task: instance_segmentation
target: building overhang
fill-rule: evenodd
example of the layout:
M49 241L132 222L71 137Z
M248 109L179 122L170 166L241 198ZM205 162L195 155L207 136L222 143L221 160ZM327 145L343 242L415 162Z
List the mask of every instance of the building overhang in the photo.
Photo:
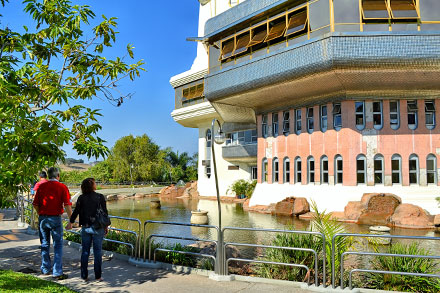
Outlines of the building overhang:
M440 92L440 33L383 33L379 34L351 33L335 33L294 46L290 47L234 65L223 70L208 75L205 79L205 96L214 106L225 121L235 123L234 117L224 116L233 107L243 109L247 108L249 112L263 112L293 106L301 106L335 99L376 97L385 98L420 98L438 96ZM246 121L254 119L249 113Z
M220 118L213 106L208 102L204 102L199 104L188 106L183 108L177 109L171 112L171 115L174 120L175 121L185 127L189 127L196 128L201 124L214 118Z

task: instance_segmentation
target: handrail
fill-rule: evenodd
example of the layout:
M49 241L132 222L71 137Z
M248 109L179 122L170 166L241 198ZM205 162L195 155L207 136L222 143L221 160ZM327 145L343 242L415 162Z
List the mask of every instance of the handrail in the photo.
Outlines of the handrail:
M379 238L402 239L426 240L440 240L440 237L422 236L412 236L398 235L376 234L368 234L346 233L338 233L333 236L332 241L332 287L334 288L336 287L335 272L336 268L335 267L335 246L336 246L335 242L336 238L341 237L350 237L373 238ZM397 254L376 253L373 255L395 256L400 256ZM366 271L362 269L355 269L350 272ZM341 276L341 288L343 288L343 276ZM369 252L361 252L364 253L369 253L366 255L370 255L374 253ZM431 258L431 256L427 256L424 258ZM344 254L341 254L341 261ZM382 272L381 270L377 272ZM375 271L376 270L370 270Z
M153 255L154 257L154 262L156 262L156 251L170 252L174 252L182 254L190 255L195 256L199 256L213 259L214 265L216 260L214 256L213 255L197 253L185 251L176 250L161 248L156 248L154 251Z
M138 230L135 246L136 244L135 250L137 254L137 258L140 259L141 257L141 251L140 244L141 231L142 233L141 228L142 224L140 220L136 218L125 217L109 215L109 218L124 220L128 221L137 222L138 224ZM136 254L134 257L136 258Z
M311 231L295 230L272 229L258 228L253 228L231 227L225 227L221 230L223 234L226 230L253 231L277 233L286 233L306 235L315 235L321 237L323 245L322 251L323 255L323 287L326 288L326 239L324 234L320 232ZM317 267L318 261L318 256L316 251L312 250L315 254L315 270L316 268L315 277L315 283L318 287L318 271ZM243 246L248 246L253 247L254 244L243 243ZM283 247L275 246L267 246L273 248L283 249ZM228 263L226 260L226 266Z

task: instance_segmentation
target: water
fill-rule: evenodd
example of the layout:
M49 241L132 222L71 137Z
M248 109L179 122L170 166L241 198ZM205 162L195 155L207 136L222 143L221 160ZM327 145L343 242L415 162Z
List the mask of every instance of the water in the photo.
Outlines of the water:
M218 225L217 201L208 200L186 199L161 199L161 209L150 209L149 204L151 198L143 198L141 199L129 199L117 201L112 201L107 203L108 208L110 215L136 218L140 219L142 223L147 220L152 220L173 222L190 223L191 210L204 210L208 211L209 225ZM244 212L241 204L231 203L222 203L222 227L236 227L303 230L309 229L310 225L310 221L302 220L295 218L274 216L265 214ZM148 224L147 229L147 235L155 234L176 235L186 237L191 237L217 240L217 235L215 229L211 229L195 227L184 227L154 224ZM225 233L225 241L247 243L270 244L271 240L275 233L248 231L241 231L227 230ZM392 235L424 236L434 236L434 232L430 230L420 230L410 229L394 228L390 231ZM348 233L368 233L368 225L362 225L343 223ZM440 246L437 241L420 241L421 245L437 255L440 255ZM112 219L113 226L124 228L128 228L135 231L138 229L137 223L128 223L121 220ZM258 253L258 251L248 250L243 251L246 255ZM402 240L402 242L408 243L416 240Z

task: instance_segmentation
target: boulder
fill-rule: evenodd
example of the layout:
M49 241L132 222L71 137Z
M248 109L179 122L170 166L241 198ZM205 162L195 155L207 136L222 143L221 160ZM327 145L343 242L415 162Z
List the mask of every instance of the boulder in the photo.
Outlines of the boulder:
M195 198L199 197L199 194L197 190L197 181L192 181L194 182L187 183L188 187L185 187L185 189L183 193L182 197L189 198Z
M175 198L180 197L182 196L186 188L184 185L184 187L180 187L173 185L171 185L167 187L162 189L160 192L159 197L171 198Z
M358 224L377 225L386 225L389 223L390 219L397 207L401 202L400 198L393 194L373 193L364 194L361 200L361 204L365 206L365 208L360 215L357 222Z
M116 194L109 194L111 195L107 195L106 198L107 201L113 201L118 199L118 195Z
M391 218L391 222L394 226L406 228L432 228L433 224L430 220L430 218L426 211L418 206L411 204L400 204L396 209L394 213Z
M433 223L435 226L436 227L440 227L440 214L436 215L435 216L433 222Z
M309 212L310 210L310 206L306 198L301 197L294 199L293 214L296 216L298 216Z
M348 220L352 220L357 221L362 213L366 210L366 207L362 202L358 201L350 201L352 202L348 202L348 203L344 209L344 218Z
M294 212L294 206L295 198L291 197L287 198L282 201L275 204L275 208L272 214L282 216L293 216Z
M215 256L216 252L216 244L212 242L202 241L200 241L193 244L187 246L199 248L201 254L206 254ZM241 258L241 255L239 250L234 246L227 246L226 249L226 258ZM233 266L237 265L239 264L235 264L232 262L229 263Z
M122 200L127 198L129 196L126 194L120 194L118 195L117 196L117 200Z
M247 212L256 212L264 214L273 214L275 209L275 204L270 204L269 206L265 205L261 205L249 206L250 199L246 199L243 203L243 210Z

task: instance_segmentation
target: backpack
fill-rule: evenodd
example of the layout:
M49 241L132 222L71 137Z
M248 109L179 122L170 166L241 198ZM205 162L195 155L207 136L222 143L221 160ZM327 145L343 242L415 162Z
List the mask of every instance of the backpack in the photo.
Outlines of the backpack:
M91 220L95 229L106 228L106 227L111 225L111 222L109 217L102 208L100 199L98 202L98 205L95 217L91 217Z

